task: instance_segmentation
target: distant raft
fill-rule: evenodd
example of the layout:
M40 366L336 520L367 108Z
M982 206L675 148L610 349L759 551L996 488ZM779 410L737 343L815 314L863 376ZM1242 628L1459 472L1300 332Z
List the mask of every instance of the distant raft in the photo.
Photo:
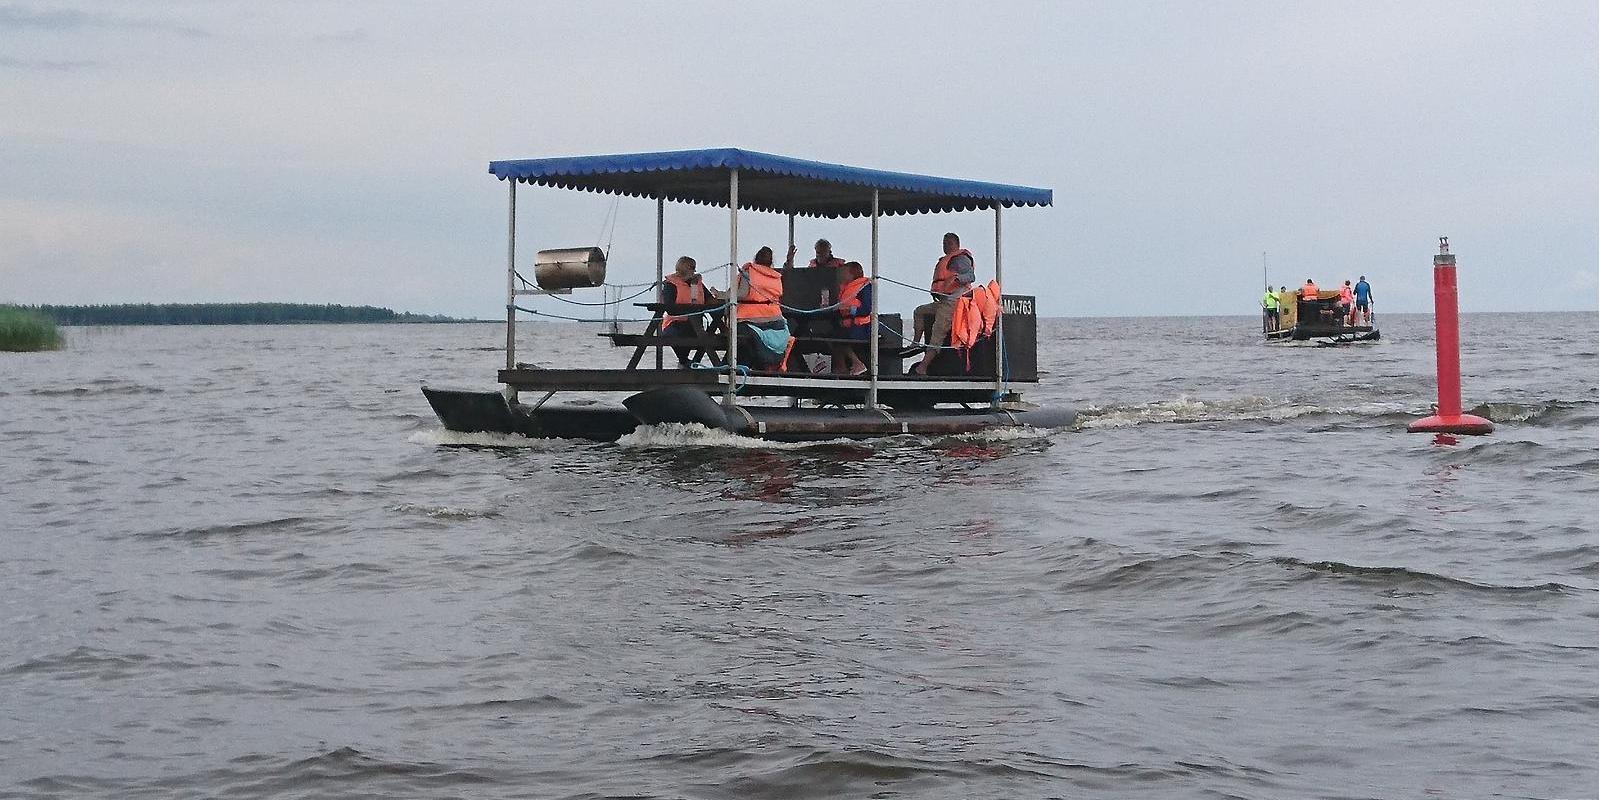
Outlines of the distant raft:
M1296 342L1313 342L1319 345L1336 346L1380 341L1381 335L1375 324L1351 325L1347 311L1340 304L1340 292L1336 290L1319 290L1315 300L1301 299L1297 293L1285 291L1278 294L1278 313L1275 326L1269 321L1262 333L1268 343Z

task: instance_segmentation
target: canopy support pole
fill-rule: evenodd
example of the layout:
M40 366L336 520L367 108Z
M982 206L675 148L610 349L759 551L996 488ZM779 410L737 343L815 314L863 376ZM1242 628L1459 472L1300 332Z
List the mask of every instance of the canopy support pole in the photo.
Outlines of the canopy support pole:
M661 289L663 285L664 269L664 197L658 198L656 221L656 270L654 291L656 296L651 301L656 302L660 300ZM656 370L664 369L663 345L658 342L655 348L655 354Z
M795 213L791 210L787 215L788 248L786 251L786 265L792 267L792 261L795 250ZM801 398L797 396L791 398L790 403L791 407L798 408L801 406Z
M995 364L995 378L996 394L992 403L994 407L999 408L1009 388L1006 375L1003 324L1004 308L1000 298L996 298L996 302L1002 304L996 316L994 336ZM1004 290L1004 283L1002 277L1002 206L997 202L994 208L995 236L995 281L1001 288L1002 297Z
M871 272L871 307L868 343L869 353L869 384L867 396L867 407L872 410L878 410L879 354L879 314L880 296L878 283L879 271L879 190L874 189L872 193L870 266Z
M513 370L516 366L515 340L516 312L516 281L515 258L516 226L516 192L517 180L513 178L508 181L509 186L507 257L506 342L506 370ZM508 403L515 403L517 399L517 390L510 384L503 389Z
M737 345L739 269L738 264L738 216L739 202L738 198L739 176L738 168L733 168L729 174L730 238L730 283L724 312L726 316L728 343L727 353L728 383L724 393L723 403L725 407L733 408L737 382Z

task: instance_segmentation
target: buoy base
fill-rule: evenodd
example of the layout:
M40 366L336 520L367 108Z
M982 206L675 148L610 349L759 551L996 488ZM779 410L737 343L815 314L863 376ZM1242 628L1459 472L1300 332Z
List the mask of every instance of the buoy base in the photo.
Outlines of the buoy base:
M1408 432L1463 434L1468 435L1485 435L1493 432L1494 428L1493 423L1484 418L1468 414L1461 414L1452 416L1435 415L1412 422L1408 426Z

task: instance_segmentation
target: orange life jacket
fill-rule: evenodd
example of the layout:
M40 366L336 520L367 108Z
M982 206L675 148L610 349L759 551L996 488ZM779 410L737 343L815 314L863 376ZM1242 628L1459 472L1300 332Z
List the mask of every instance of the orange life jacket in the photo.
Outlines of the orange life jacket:
M1302 287L1301 296L1301 300L1314 300L1318 299L1318 290L1314 283L1309 282Z
M991 280L986 286L975 289L973 295L981 318L982 328L981 333L984 337L993 335L1001 309L1001 288L997 281Z
M983 328L980 308L975 296L981 289L958 297L952 310L950 338L950 346L967 352L977 343Z
M811 259L808 265L811 269L819 266L826 267L843 267L846 262L837 256L833 256L827 261L820 264L815 258Z
M861 303L857 296L871 282L865 277L853 279L842 286L839 291L839 306L838 310L841 317L840 324L845 328L870 325L870 314L862 314L858 313Z
M950 345L962 351L970 370L971 349L983 338L993 335L1000 310L1000 287L997 281L992 281L984 286L974 286L971 292L956 299L952 314Z
M667 302L679 304L705 304L705 286L703 280L698 280L692 283L674 274L667 276L664 280L664 286L672 287L674 291ZM688 317L667 315L662 318L661 330L665 331L676 322L684 320Z
M962 247L955 252L942 256L936 263L931 284L931 291L942 296L952 296L961 290L961 286L958 282L956 273L949 268L950 260L959 255L964 255L971 259L971 253Z
M738 301L737 318L741 321L759 322L782 318L782 311L779 305L783 292L782 278L780 273L771 267L750 262L741 267L740 274L747 283L748 289L744 299Z
M1354 293L1352 287L1345 285L1340 288L1340 300L1342 304L1351 305L1354 301Z

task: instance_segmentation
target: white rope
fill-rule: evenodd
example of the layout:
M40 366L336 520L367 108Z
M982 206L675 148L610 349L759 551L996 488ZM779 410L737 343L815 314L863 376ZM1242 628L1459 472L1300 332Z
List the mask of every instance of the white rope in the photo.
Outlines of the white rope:
M548 317L576 322L592 323L626 322L630 323L651 322L656 318L624 319L613 319L609 318L591 319L571 317L544 312L518 305L512 305L514 309L538 316ZM715 313L726 309L728 304L724 303L723 305L692 313L699 314ZM677 317L682 317L691 315L670 315Z
M615 197L602 222L601 230L597 237L596 247L598 247L601 239L605 237L606 243L604 251L605 258L609 261L611 247L614 240L614 236L621 196Z

